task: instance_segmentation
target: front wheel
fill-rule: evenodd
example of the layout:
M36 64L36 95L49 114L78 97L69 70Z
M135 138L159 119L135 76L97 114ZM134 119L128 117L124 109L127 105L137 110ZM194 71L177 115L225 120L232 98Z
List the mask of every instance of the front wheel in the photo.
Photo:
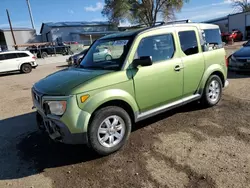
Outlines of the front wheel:
M118 150L124 145L130 134L131 130L131 121L130 117L127 112L123 109L119 107L114 106L110 106L101 109L94 113L94 116L89 128L88 133L89 143L93 150L94 149L98 154L103 155L107 155L112 153Z
M211 107L215 105L220 101L222 94L222 82L219 76L215 75L211 75L208 80L205 87L202 99L202 103L207 107Z

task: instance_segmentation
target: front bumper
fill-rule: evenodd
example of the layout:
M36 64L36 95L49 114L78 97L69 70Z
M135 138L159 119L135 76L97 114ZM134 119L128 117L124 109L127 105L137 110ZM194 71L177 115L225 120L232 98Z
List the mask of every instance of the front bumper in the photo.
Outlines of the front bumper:
M51 96L43 96L39 93L32 89L32 95L34 107L37 111L37 124L39 128L46 131L53 140L68 144L87 144L87 131L88 123L90 118L90 114L80 109L77 104L76 97L74 96L63 96L59 97ZM46 114L44 108L43 110L43 105L45 101L49 101L51 100L67 100L67 109L62 117L56 116L50 114Z
M55 141L61 142L67 144L87 144L87 133L71 133L66 125L59 120L49 119L51 118L43 117L37 110L36 118L37 124L39 129L47 132L51 139Z

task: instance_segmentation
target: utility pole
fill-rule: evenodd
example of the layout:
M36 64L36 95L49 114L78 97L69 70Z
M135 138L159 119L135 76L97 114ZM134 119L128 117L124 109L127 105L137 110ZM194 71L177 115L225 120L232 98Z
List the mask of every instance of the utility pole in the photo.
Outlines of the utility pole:
M15 46L15 50L17 50L17 47L15 38L13 30L11 21L8 10L6 8L6 11L9 23L11 32L12 33L13 41Z
M35 29L33 17L31 9L29 0L26 0L29 12L31 23L32 24L32 28Z

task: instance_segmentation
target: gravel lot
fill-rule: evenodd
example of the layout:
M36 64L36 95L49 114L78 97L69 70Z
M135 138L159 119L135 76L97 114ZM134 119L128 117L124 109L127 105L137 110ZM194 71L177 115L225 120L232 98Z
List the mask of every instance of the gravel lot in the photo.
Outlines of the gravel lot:
M45 135L40 134L36 127L34 113L31 109L32 105L30 90L33 84L40 79L53 72L62 68L63 63L57 64L47 64L39 67L30 74L16 74L4 75L0 77L0 96L1 100L0 113L0 187L15 187L22 188L32 187L36 188L65 187L143 187L147 188L160 187L179 188L183 187L202 188L224 187L241 188L250 187L250 85L250 75L243 75L229 74L230 85L224 92L222 101L215 107L207 109L202 109L197 105L191 104L136 124L133 132L126 146L120 151L112 155L100 158L85 146L72 146L54 143Z

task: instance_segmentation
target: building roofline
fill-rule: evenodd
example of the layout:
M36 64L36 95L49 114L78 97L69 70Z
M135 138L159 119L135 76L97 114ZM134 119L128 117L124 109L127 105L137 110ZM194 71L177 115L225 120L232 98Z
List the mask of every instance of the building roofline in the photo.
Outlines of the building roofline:
M217 18L216 18L204 21L202 22L205 23L210 23L218 21L227 20L229 15L226 16Z
M79 21L75 22L74 21L70 22L52 22L42 23L42 25L40 31L40 35L42 32L45 24L46 25L47 25L52 28L65 27L74 27L91 26L95 26L112 25L111 23L106 21L104 22L89 22Z
M31 28L13 28L13 31L35 31L35 29ZM0 28L1 33L2 32L7 31L11 31L11 29L9 28Z
M240 14L250 13L250 11L243 11L245 12L241 12L233 14L229 14L228 16L232 16Z

